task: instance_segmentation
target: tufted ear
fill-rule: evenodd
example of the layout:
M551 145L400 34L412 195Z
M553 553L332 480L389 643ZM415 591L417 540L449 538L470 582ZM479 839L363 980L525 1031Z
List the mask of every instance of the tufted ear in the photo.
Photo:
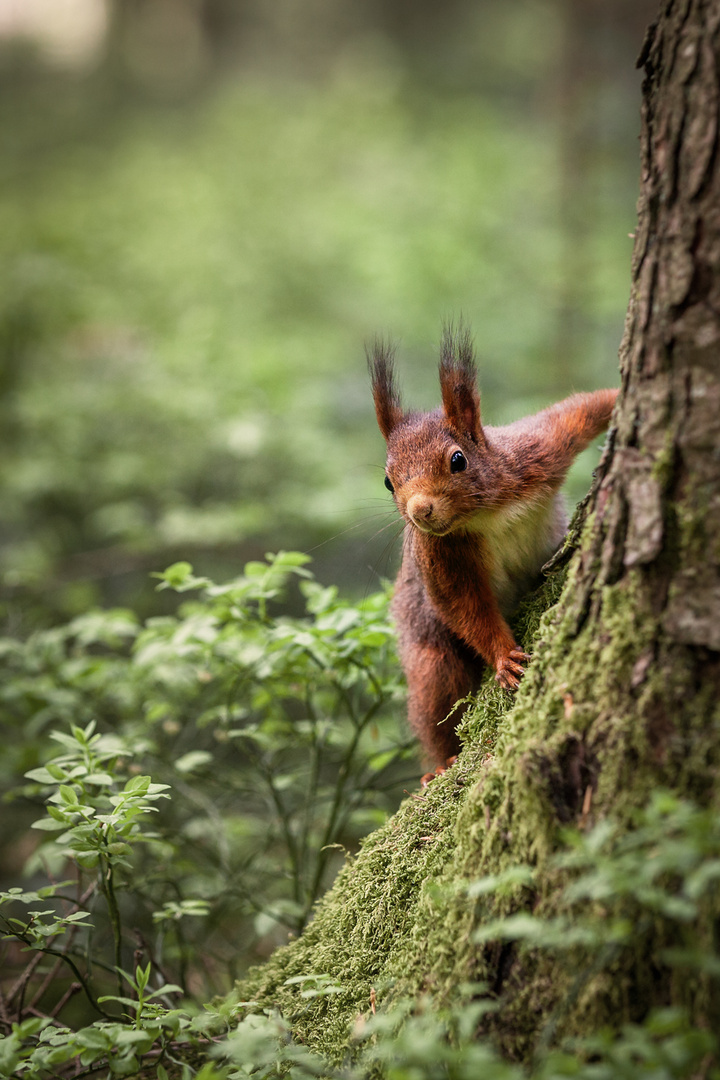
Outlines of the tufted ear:
M386 440L404 417L404 413L395 380L393 361L395 347L378 339L373 344L372 349L367 350L368 367L371 375L373 396L379 428Z
M480 445L485 442L481 421L479 397L473 345L470 331L461 324L457 331L450 325L445 327L442 340L439 371L443 410L448 421L459 433L467 436Z

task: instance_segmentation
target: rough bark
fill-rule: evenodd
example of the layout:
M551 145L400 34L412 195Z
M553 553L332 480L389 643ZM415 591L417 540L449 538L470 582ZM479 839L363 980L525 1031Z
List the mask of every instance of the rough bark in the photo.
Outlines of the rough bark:
M642 174L629 309L621 352L622 390L613 431L585 512L560 599L553 607L564 573L556 568L540 597L526 610L525 642L536 640L534 661L510 710L505 694L488 684L465 728L467 744L459 765L427 790L410 797L391 821L367 840L359 856L347 866L303 937L280 951L240 989L244 997L272 1003L293 1019L303 1042L341 1058L354 1017L369 1010L371 987L381 1005L395 994L429 992L443 1001L463 978L481 979L507 1004L491 1021L494 1035L508 1055L528 1058L551 1018L555 1038L643 1016L656 1003L691 1002L695 1013L717 1028L719 1003L700 985L688 985L677 971L648 970L649 937L620 965L596 970L570 1000L568 974L551 958L471 943L472 928L498 913L523 907L552 912L559 881L550 861L566 823L585 827L609 815L626 822L659 785L706 803L714 799L720 750L720 364L720 177L717 148L720 53L720 6L716 0L666 0L643 46ZM537 887L471 906L454 885L520 863L535 865ZM330 973L346 990L309 1008L284 980L309 973Z

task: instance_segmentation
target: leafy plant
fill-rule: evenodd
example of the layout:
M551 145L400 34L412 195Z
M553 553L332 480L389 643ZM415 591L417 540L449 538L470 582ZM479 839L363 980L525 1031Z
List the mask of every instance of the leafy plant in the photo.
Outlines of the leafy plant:
M474 940L480 946L492 941L516 942L522 950L538 950L551 956L567 978L568 988L541 1032L537 1048L540 1076L574 1075L600 1078L651 1075L683 1080L706 1059L715 1062L719 1047L717 1033L706 1029L706 1015L715 1015L720 1001L720 955L715 927L717 918L716 884L720 871L720 818L715 807L700 807L664 791L657 791L631 824L605 819L588 831L567 830L565 834L566 847L552 861L558 877L559 896L553 898L551 915L540 901L534 914L524 911L485 923L475 931ZM624 1025L621 1032L603 1031L550 1053L562 1022L602 971L618 979L624 970L641 969L652 963L653 977L668 1005L652 1010L642 1023ZM468 885L470 898L505 889L533 886L536 874L530 867L511 867L503 874Z
M569 1076L582 1080L686 1080L690 1076L718 1079L718 1034L682 1003L655 1009L639 1022L599 1030L584 1038L557 1042L557 1020L569 1003L563 1000L538 1044L534 1063L529 1068L502 1060L487 1038L478 1035L484 1017L505 1007L481 985L460 986L452 1001L441 1006L429 998L397 1000L385 1011L359 1018L349 1039L355 1050L344 1066L333 1065L293 1042L291 1026L270 1010L261 1015L244 1015L236 1029L211 1052L218 1058L233 1063L232 1080L251 1075L266 1080L281 1070L297 1080L315 1076L338 1080L472 1080L557 1080ZM612 964L621 949L638 950L643 957L688 970L692 981L710 980L716 999L720 988L720 957L716 941L707 941L708 910L714 910L714 887L720 863L720 820L714 808L701 808L658 791L631 827L607 819L588 832L567 831L565 848L557 855L554 866L566 876L559 899L562 916L517 914L485 924L475 934L478 945L497 940L520 941L525 948L541 949L578 975L572 998L602 964ZM535 872L527 867L515 867L465 886L471 900L495 893L507 894L532 887ZM644 934L662 935L663 922L666 937L683 943L681 947L645 952ZM624 915L610 915L618 904Z
M128 948L124 898L141 883L143 853L151 850L156 858L173 845L162 819L172 804L168 789L140 773L128 777L135 759L126 739L101 734L91 725L59 734L60 754L32 772L30 781L52 791L39 827L62 864L74 866L75 878L35 890L10 889L1 898L6 937L31 949L35 957L3 998L8 1021L0 1046L0 1074L31 1080L96 1073L224 1080L316 1077L334 1080L475 1080L556 1080L570 1075L582 1080L646 1077L656 1080L683 1080L692 1074L715 1078L716 1034L696 1023L691 1012L681 1005L655 1010L640 1022L556 1046L557 1017L548 1026L531 1069L504 1061L478 1032L485 1016L502 1007L482 986L461 987L454 1000L440 1009L428 999L397 1001L387 1010L360 1018L348 1038L353 1051L345 1063L332 1063L293 1041L291 1025L279 1015L231 995L212 1005L178 1007L174 999L182 987L169 982L153 955L124 968L101 956L101 922L113 927L113 904L121 916L121 947ZM585 978L599 965L615 961L619 950L636 948L643 933L675 942L655 956L670 968L684 969L717 994L720 963L716 945L703 935L720 863L720 830L716 813L659 792L630 829L608 820L588 832L569 832L554 867L564 878L558 914L515 915L483 926L475 933L478 947L491 940L514 940L564 959ZM202 596L172 623L176 634L211 603L239 620L241 603L283 638L293 620L268 615L280 574L278 560L271 560L228 589L196 579L188 566L170 568L161 581ZM516 867L466 886L469 898L533 889L535 872L528 867ZM187 896L159 903L154 912L156 927L203 917L210 908L202 898ZM324 998L344 991L327 973L294 976L306 1008L322 1008ZM91 1022L68 1027L59 1019L74 996L83 994L99 1015ZM244 687L269 686L283 668L274 664L271 643L265 664ZM209 646L195 621L193 634L180 634L185 647ZM267 738L260 743L263 753L279 754L279 746ZM168 624L163 620L160 642L166 649ZM346 659L354 652L346 641L342 649ZM251 713L262 731L260 713Z
M333 1064L293 1041L290 1022L230 993L208 1005L213 988L227 990L239 965L302 927L342 852L398 798L409 752L389 716L400 692L383 594L353 606L313 580L304 555L283 553L251 564L233 581L218 585L179 562L159 576L160 586L183 597L178 613L140 623L127 612L92 613L57 628L0 646L7 674L0 693L12 762L26 764L25 784L13 794L15 808L46 807L29 832L41 841L27 861L33 882L0 892L0 920L4 941L0 1019L0 1075L26 1080L50 1080L69 1075L144 1076L159 1080L265 1078L371 1080L531 1080L716 1077L717 1035L692 1014L692 994L621 1028L562 1043L559 1023L596 972L611 969L634 951L652 955L671 983L677 974L709 1003L718 1000L720 957L713 932L720 861L718 814L659 791L631 826L606 820L587 832L569 832L551 870L557 880L557 903L483 924L474 934L477 948L499 939L545 953L570 974L571 989L542 1033L532 1069L505 1062L478 1032L500 1006L483 987L469 986L440 1008L426 999L400 1001L360 1019L349 1034L349 1060ZM502 873L464 886L479 906L494 892L524 903L536 893L537 871L513 866ZM321 1011L344 988L326 971L293 976L304 1009Z
M160 576L160 588L187 594L178 614L138 624L122 613L97 613L5 648L9 674L3 702L15 722L15 758L22 760L28 730L47 759L26 772L26 784L13 795L19 807L46 794L45 814L32 825L44 839L27 863L29 873L49 872L52 883L35 890L16 887L0 895L6 949L5 1015L17 1018L3 1049L29 1077L61 1063L56 1025L70 1013L93 1022L82 1053L74 1035L61 1040L66 1062L95 1051L117 1075L187 1034L192 1018L174 1008L174 994L205 999L216 985L226 990L238 966L254 957L255 947L302 928L318 896L331 880L340 854L394 804L409 751L387 715L399 692L385 595L352 606L313 580L302 554L283 553L246 566L244 574L224 586L194 575L189 564L175 564ZM299 579L306 612L299 616L277 613L290 579ZM91 707L99 718L54 731L51 723L70 714L83 721ZM35 953L29 965L20 967L19 945ZM42 672L41 691L30 692L30 673ZM309 987L313 994L330 993L321 978ZM138 1035L117 1037L129 1025Z

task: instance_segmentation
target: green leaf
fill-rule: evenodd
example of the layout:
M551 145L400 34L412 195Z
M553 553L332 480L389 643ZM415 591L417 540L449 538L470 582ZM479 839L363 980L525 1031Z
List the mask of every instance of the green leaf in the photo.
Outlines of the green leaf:
M163 985L157 989L153 990L150 994L146 995L145 1000L150 1000L157 997L175 993L183 993L182 987L175 984L169 983Z
M66 828L68 821L64 820L61 821L46 817L31 823L31 828L43 831L57 831Z
M90 1026L81 1029L75 1033L75 1038L79 1045L89 1048L101 1050L110 1049L113 1044L113 1037L107 1032L96 1026Z
M533 870L529 866L523 865L510 867L496 875L489 875L469 884L467 888L467 894L471 899L496 892L506 893L519 885L531 885L533 881Z
M151 782L151 777L146 775L137 775L129 779L126 783L123 790L125 793L134 792L147 791Z
M104 1003L108 1001L113 1001L127 1006L133 1009L137 1009L138 1001L123 996L113 995L104 995L97 998L99 1003Z
M177 771L183 774L187 774L200 767L207 764L213 760L213 756L210 752L202 750L190 751L183 755L174 762L174 766Z
M19 887L11 887L9 890L0 892L0 900L4 900L10 902L15 901L28 904L40 901L41 897L39 893L35 892L25 892Z
M140 965L136 966L135 973L135 980L136 984L139 989L144 989L148 982L150 977L151 967L150 961L144 969Z
M24 774L26 778L41 784L56 786L58 779L64 779L67 774L62 770L56 768L52 773L48 767L41 767L31 770ZM53 774L59 772L59 776Z
M268 573L269 567L264 563L257 561L249 561L243 568L245 576L249 578L256 578L261 577Z
M281 567L291 567L293 568L305 566L312 561L312 557L304 553L293 551L280 551L274 554L268 552L265 557L267 561Z
M165 581L171 587L176 588L183 585L193 575L193 566L189 562L183 561L178 561L166 569L163 573L155 575Z

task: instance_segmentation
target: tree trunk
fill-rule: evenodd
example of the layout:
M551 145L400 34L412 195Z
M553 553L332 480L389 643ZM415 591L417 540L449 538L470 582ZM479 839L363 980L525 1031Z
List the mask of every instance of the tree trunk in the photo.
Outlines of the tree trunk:
M401 993L429 992L439 1001L450 998L459 981L478 978L506 1003L490 1022L500 1044L512 1058L528 1058L551 1020L554 1038L643 1017L653 1005L692 1000L710 1027L718 1027L717 1001L706 995L701 1002L676 970L647 967L652 934L621 964L596 970L570 1000L568 974L550 957L518 952L513 946L473 944L471 932L490 917L520 908L552 912L559 882L552 861L564 824L584 829L608 816L626 823L659 786L706 804L714 798L720 748L720 439L720 177L717 152L720 7L716 0L666 0L643 45L642 175L630 301L621 353L622 389L613 430L583 520L559 603L544 615L533 663L509 712L507 696L488 682L465 729L467 744L458 767L408 799L388 825L369 837L358 857L346 867L302 938L281 950L241 988L242 995L275 1005L294 1018L304 1042L339 1059L355 1017L371 1007ZM535 866L535 886L471 905L457 884L521 863ZM285 979L310 974L328 973L345 991L310 1008ZM527 618L556 598L560 573L556 568Z

